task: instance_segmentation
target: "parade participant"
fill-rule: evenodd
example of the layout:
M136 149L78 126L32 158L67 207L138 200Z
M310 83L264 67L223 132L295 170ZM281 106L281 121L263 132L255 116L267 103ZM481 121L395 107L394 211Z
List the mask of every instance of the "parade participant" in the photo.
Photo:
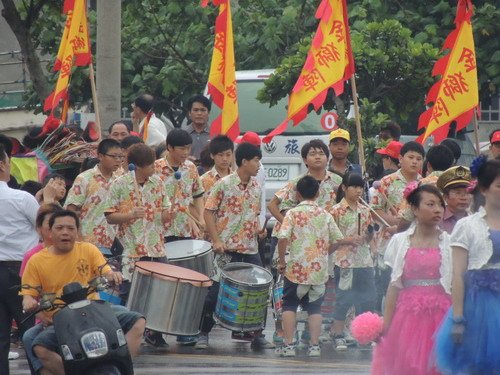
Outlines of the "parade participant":
M192 146L190 152L190 161L197 162L200 160L201 152L206 145L210 142L210 135L208 127L208 121L211 108L211 100L200 94L194 96L188 100L187 106L188 116L191 122L185 129L192 139Z
M202 212L203 214L203 187L196 166L188 160L192 139L186 131L179 129L174 129L168 134L166 142L168 154L163 158L155 161L155 172L162 180L172 205L172 214L165 224L164 234L166 243L183 239L200 238L202 229L189 217L188 213L195 217L199 222L203 223Z
M438 179L436 185L442 192L446 203L446 207L440 227L447 232L451 234L456 223L462 218L468 215L468 208L470 207L472 196L468 191L468 187L471 180L470 172L468 168L460 166L455 166L445 171Z
M349 309L354 306L356 315L373 310L376 298L376 292L374 276L374 264L369 244L373 236L373 232L369 232L368 227L373 224L369 208L359 202L363 194L364 182L360 174L350 173L345 175L337 193L337 204L329 211L345 240L350 240L352 244L338 248L333 256L335 267L334 273L337 287L336 291L334 312L333 316L334 320L331 330L335 350L347 350L347 345L344 333L345 320Z
M0 142L0 205L1 209L0 222L0 373L9 375L9 360L10 338L12 319L15 320L20 331L21 335L33 324L34 319L21 323L24 317L22 305L22 299L18 294L18 288L21 283L19 273L24 254L38 243L38 235L35 229L36 216L39 205L35 198L26 192L9 188L6 183L10 180L10 159L6 152L4 145Z
M280 351L281 356L292 357L296 354L296 345L293 341L295 336L296 324L296 310L300 304L308 314L308 319L310 335L310 345L308 349L308 355L314 357L320 356L319 338L321 331L322 318L320 309L325 291L325 284L329 277L328 262L329 253L333 252L333 244L343 238L331 215L315 202L318 196L319 184L312 176L303 176L296 184L298 205L287 212L280 229L277 233L279 258L278 267L279 272L284 274L283 303L283 325L285 337L284 346ZM284 255L288 252L286 260Z
M66 185L65 178L61 174L55 173L49 173L43 180L42 184L42 188L35 196L39 203L50 203L54 202L63 203L66 195ZM47 197L46 193L48 185L50 185L49 188L53 189L55 195L51 194Z
M113 139L119 142L123 141L122 140L130 135L130 131L126 124L125 124L121 121L116 121L109 127L108 132L108 137L109 139Z
M339 175L327 170L329 151L328 147L323 141L316 139L304 144L301 150L301 155L304 163L308 170L306 174L315 178L320 184L319 191L319 195L316 201L318 205L328 211L336 204L336 193L342 181ZM299 176L289 182L275 194L268 205L269 212L275 217L277 221L273 229L273 233L278 232L286 211L296 206L298 203L296 196L296 185L298 180L304 176ZM273 336L273 339L276 344L282 344L282 332L280 320L276 320L276 331ZM276 246L277 238L273 235L272 240L273 248ZM276 263L278 254L275 250L273 256L274 263Z
M385 124L385 125L381 127L379 134L379 139L383 141L399 141L400 139L401 133L401 129L399 125L395 122L394 121L390 121Z
M406 206L404 201L403 192L406 186L409 182L416 181L421 178L419 172L422 168L422 165L425 154L423 146L417 142L411 141L401 147L399 159L400 165L400 169L393 173L384 177L380 181L380 187L374 191L370 204L377 214L385 220L391 227L380 232L380 242L377 249L378 262L376 273L377 292L378 296L376 305L376 309L381 311L381 306L382 300L390 280L390 270L386 268L383 258L388 241L395 232L402 217L402 213Z
M447 138L442 141L441 141L440 145L443 145L447 147L452 151L454 158L453 166L454 165L456 165L458 161L461 156L461 149L459 145L454 139L450 138Z
M120 175L116 172L121 166L124 159L121 147L119 142L113 139L104 139L99 144L97 150L99 160L99 164L92 169L86 171L77 176L69 192L65 202L66 208L78 213L81 225L81 235L83 241L92 243L98 247L104 255L111 255L111 248L116 235L116 226L108 224L104 212L106 203L106 199L111 183Z
M451 244L453 255L452 300L452 307L448 313L437 335L436 351L439 369L446 374L496 374L500 372L500 293L500 159L488 160L483 156L476 158L471 167L472 176L478 178L478 186L485 199L485 205L476 213L460 220L456 225L451 236Z
M338 128L330 133L329 140L329 147L332 157L328 170L339 175L340 177L349 172L355 172L361 175L361 166L357 164L352 164L348 159L350 143L350 135L348 131Z
M494 158L500 157L500 130L494 130L489 134L490 147L489 149L491 157Z
M392 270L389 286L387 290L384 313L384 332L373 353L372 375L394 375L405 374L420 375L439 374L432 359L433 337L451 303L450 293L451 283L451 252L449 235L438 228L443 215L445 203L437 187L430 185L420 185L414 180L405 189L404 196L411 208L415 217L415 223L407 231L394 235L388 245L386 253L386 263Z
M397 171L399 167L399 158L401 149L403 144L398 141L391 141L383 148L377 149L376 152L377 154L381 155L382 162L383 168L383 176L393 173Z
M235 154L237 170L219 181L215 184L206 200L204 213L207 229L213 244L213 249L216 254L214 263L215 269L211 277L214 282L210 288L204 304L201 327L201 332L195 347L199 349L206 349L208 345L208 335L215 323L212 315L215 310L219 288L220 272L226 264L234 262L245 262L261 266L261 260L258 251L257 235L266 235L259 229L258 216L260 209L260 188L255 178L260 167L260 160L262 156L260 148L248 143L242 143L236 150ZM251 347L258 348L269 348L274 346L267 342L261 332L255 332Z
M134 130L139 133L141 137L148 146L155 147L165 141L167 134L166 126L160 119L156 117L152 110L154 99L152 95L144 94L135 99L133 104L132 102L134 125Z
M22 285L39 286L41 291L35 288L24 288L20 291L23 296L23 310L32 311L38 308L38 302L36 298L42 293L53 293L60 295L65 285L71 282L78 282L85 286L94 277L98 276L102 273L110 281L119 284L122 278L120 273L112 271L99 251L93 244L82 242L76 242L79 226L79 221L75 212L65 210L53 213L49 221L50 234L53 244L33 256L28 263L22 278ZM34 357L32 364L35 371L39 371L43 374L64 374L62 359L58 353L57 338L52 323L53 311L45 311L38 315L42 321L40 325L44 327L39 334L34 337L31 348L25 350L32 350ZM145 325L145 319L138 313L130 312L122 308L114 311L121 326L124 331L130 353L134 356L137 352ZM97 295L92 295L88 298L95 299ZM36 326L31 330L40 330ZM102 272L98 269L104 265ZM29 330L26 335L31 335Z
M231 173L231 167L234 155L234 145L230 138L224 135L220 135L215 137L210 141L209 146L210 157L214 160L214 167L210 170L201 176L201 181L206 195L207 195L215 183Z

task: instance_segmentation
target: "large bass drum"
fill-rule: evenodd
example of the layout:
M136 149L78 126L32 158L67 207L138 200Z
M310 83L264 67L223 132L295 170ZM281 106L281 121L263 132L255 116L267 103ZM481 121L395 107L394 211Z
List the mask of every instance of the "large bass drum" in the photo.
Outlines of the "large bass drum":
M271 273L265 269L261 267L247 263L239 262L226 264L221 273L220 286L216 308L214 316L220 325L231 330L244 332L260 330L264 328L265 324L270 287L273 279Z
M201 319L205 297L212 282L206 275L184 268L172 265L153 262L141 262L136 262L127 306L130 310L139 312L146 317L146 327L152 330L177 335L195 335L199 333L199 324Z
M196 271L208 276L210 275L213 269L213 253L211 243L201 240L180 240L178 241L170 242L165 244L165 249L169 263Z

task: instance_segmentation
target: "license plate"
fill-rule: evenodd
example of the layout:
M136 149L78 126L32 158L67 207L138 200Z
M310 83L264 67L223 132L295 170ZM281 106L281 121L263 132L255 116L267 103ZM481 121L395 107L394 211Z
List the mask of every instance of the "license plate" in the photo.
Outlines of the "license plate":
M289 179L289 166L287 165L273 165L269 164L264 167L266 172L266 180L273 181L288 181Z

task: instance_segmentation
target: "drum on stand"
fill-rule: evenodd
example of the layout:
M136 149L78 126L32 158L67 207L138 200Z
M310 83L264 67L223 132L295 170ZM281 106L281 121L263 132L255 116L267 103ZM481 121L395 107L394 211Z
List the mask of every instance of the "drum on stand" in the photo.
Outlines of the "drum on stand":
M268 299L270 291L270 287L273 280L271 273L267 270L261 267L247 263L239 262L226 264L221 273L219 292L214 316L216 321L222 326L230 330L244 332L260 330L264 328L267 311Z
M208 276L210 275L213 269L213 259L214 257L211 244L209 242L200 240L181 240L177 241L171 242L165 244L165 249L169 263L196 271Z
M146 317L146 327L155 331L176 335L195 335L199 333L199 323L201 319L205 297L212 282L206 275L184 268L173 265L153 262L140 261L135 264L134 272L127 306L130 310L139 312Z

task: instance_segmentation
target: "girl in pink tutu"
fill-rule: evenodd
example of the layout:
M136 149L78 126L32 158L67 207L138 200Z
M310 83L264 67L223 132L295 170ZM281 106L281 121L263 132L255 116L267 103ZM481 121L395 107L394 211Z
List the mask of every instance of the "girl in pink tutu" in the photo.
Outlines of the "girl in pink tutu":
M384 332L373 353L372 375L390 375L394 374L415 375L440 374L435 367L435 361L431 356L434 343L433 337L451 303L450 291L451 285L451 252L449 235L438 228L444 213L445 203L438 189L431 185L419 185L415 182L409 184L405 190L404 195L415 216L415 220L407 231L394 235L387 248L384 260L392 269L391 280L386 296L384 314Z

